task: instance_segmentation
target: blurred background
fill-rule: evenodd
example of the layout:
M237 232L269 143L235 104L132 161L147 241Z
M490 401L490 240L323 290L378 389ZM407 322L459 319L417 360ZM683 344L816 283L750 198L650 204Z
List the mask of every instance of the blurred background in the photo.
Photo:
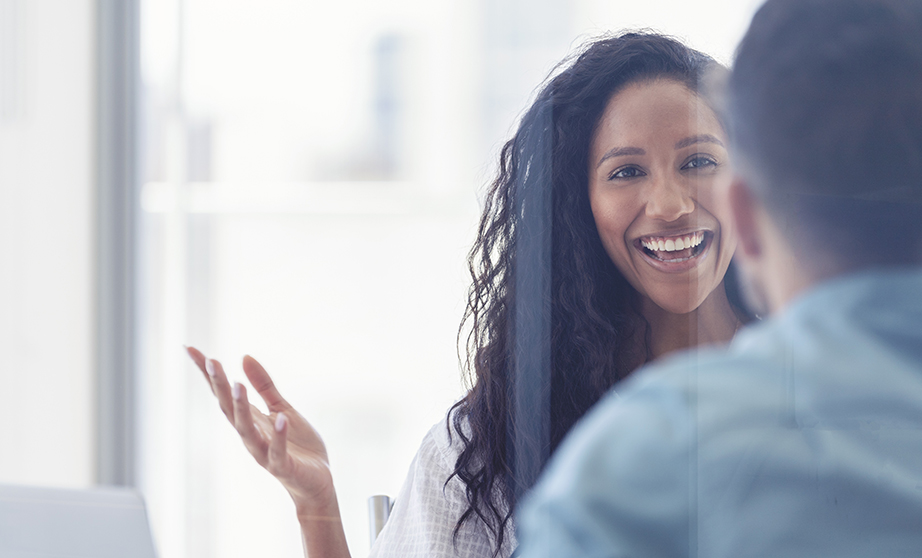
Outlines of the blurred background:
M243 379L239 361L245 353L262 360L284 395L325 435L350 546L357 557L369 549L366 500L372 493L396 495L422 436L464 392L455 342L468 282L466 255L475 235L480 197L493 174L499 150L538 86L559 60L585 40L606 31L642 27L669 33L727 63L758 2L749 0L338 0L0 0L0 482L78 487L100 484L135 485L147 499L154 535L162 558L302 555L292 504L281 487L251 460L182 348L189 344L222 361L232 379Z

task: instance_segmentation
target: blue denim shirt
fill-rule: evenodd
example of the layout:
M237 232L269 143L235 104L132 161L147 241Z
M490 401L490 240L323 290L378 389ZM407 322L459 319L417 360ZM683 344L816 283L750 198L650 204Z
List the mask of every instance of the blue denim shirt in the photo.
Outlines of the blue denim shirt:
M833 279L800 296L780 315L742 330L727 349L704 349L680 354L639 371L591 410L561 445L532 494L523 501L518 518L521 556L526 558L687 556L716 557L922 556L922 268L868 272Z

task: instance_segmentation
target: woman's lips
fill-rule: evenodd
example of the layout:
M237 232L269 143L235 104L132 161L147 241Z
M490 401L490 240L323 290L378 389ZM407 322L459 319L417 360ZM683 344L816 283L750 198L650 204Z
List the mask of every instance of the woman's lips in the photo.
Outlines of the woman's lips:
M639 238L634 241L634 247L641 255L646 262L658 270L668 273L680 273L692 269L701 263L707 255L714 236L711 231L700 230L682 234L647 236Z

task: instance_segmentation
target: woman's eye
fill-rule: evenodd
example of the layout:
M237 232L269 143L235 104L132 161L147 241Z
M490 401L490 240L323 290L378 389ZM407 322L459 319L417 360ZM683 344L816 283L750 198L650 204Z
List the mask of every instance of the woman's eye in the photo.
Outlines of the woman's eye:
M625 167L617 170L609 176L609 179L623 179L634 178L644 176L644 173L639 169L635 167Z
M685 169L700 169L708 167L717 167L717 162L711 158L702 156L698 156L693 158L685 164L682 168Z

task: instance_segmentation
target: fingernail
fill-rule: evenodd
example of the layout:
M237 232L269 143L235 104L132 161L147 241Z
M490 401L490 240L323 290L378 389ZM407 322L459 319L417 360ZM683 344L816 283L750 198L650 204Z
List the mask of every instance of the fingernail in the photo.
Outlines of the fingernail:
M207 359L206 362L205 366L206 370L209 376L214 377L215 375L214 365L212 359Z
M234 400L240 400L242 392L242 388L240 383L236 381L232 388L232 396Z
M284 428L284 427L287 422L285 415L281 413L279 413L275 422L275 428L277 432L281 432Z

